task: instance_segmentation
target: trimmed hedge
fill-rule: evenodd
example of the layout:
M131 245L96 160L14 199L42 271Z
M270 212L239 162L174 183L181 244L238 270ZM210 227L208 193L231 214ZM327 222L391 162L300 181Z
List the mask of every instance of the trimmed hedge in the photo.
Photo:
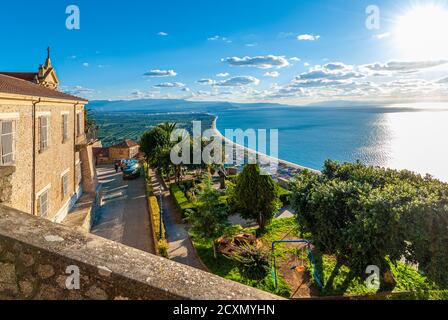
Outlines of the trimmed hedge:
M154 196L150 196L148 200L149 209L152 221L152 224L154 231L157 240L161 239L160 230L160 216L161 214L157 198ZM162 239L166 239L166 233L165 228L162 221Z
M171 184L170 187L170 191L172 196L179 211L182 213L183 217L187 216L186 215L187 210L189 210L194 209L194 205L191 203L189 201L179 186L179 185L175 184Z

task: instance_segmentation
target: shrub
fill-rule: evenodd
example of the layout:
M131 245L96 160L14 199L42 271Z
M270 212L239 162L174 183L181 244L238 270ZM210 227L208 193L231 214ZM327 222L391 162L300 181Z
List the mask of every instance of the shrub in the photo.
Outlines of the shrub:
M279 186L279 196L281 203L282 201L283 206L289 205L290 204L290 200L292 195L292 192L283 188Z
M169 258L168 252L169 246L168 242L164 239L163 240L159 240L157 245L158 249L158 252L160 256L167 258Z
M327 161L322 176L306 172L298 175L292 185L293 192L292 201L293 207L298 214L298 220L303 232L311 232L315 243L322 252L335 255L360 276L368 265L378 265L384 274L389 271L388 257L393 261L400 260L404 255L409 260L418 263L420 269L431 280L443 286L448 286L448 276L445 272L448 268L448 236L446 231L448 227L448 185L429 177L424 178L408 171L401 171L365 166L359 163L353 164L338 164L332 161Z
M229 257L231 259L237 264L241 274L250 279L255 280L259 280L264 279L269 271L269 259L268 255L264 250L253 245L245 244L238 246L234 245L234 250Z
M182 214L185 217L188 210L190 210L194 209L194 205L188 200L184 193L177 184L171 184L170 186L170 190L171 194L173 197L176 205L178 209Z
M161 213L158 202L157 198L154 196L152 196L148 198L149 209L151 217L152 224L154 231L155 236L157 240L163 238L161 239L165 239L166 235L165 227L164 226L162 221L162 236L160 233L160 227Z

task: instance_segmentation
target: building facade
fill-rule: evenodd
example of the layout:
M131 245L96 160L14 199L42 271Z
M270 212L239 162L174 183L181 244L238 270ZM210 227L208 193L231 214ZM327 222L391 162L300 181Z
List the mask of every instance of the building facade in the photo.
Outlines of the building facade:
M86 138L84 127L85 106L88 102L87 100L63 93L58 90L59 82L48 55L46 62L37 73L0 73L0 189L0 204L56 222L61 222L66 216L83 192L96 192L96 178L92 150Z
M140 147L135 141L127 139L116 145L112 146L108 148L95 148L94 152L96 156L96 160L97 164L108 164L116 162L114 161L125 160L135 158L139 155L140 151Z

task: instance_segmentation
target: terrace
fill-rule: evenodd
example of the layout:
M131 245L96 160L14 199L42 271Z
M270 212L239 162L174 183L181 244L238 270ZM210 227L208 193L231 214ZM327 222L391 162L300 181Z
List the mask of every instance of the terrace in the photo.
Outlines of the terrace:
M229 299L258 300L280 299L279 297L215 276L211 274L110 241L85 233L75 231L70 228L28 215L21 212L0 206L0 299L34 299L38 300L55 299L82 299L109 300L138 299L147 300L180 299L193 300L212 299L225 300ZM71 273L66 271L79 269L80 290L67 290L66 282Z

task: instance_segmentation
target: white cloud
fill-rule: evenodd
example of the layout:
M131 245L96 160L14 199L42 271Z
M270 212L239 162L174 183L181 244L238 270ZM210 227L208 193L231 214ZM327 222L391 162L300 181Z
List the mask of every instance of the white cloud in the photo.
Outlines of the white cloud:
M266 77L271 77L276 78L280 76L280 73L276 71L271 71L273 72L267 72L263 75Z
M199 84L206 85L213 85L217 82L215 80L209 79L201 79L197 81Z
M177 73L173 70L161 70L155 69L157 70L151 70L143 74L146 76L151 77L173 77L177 75Z
M303 34L301 35L300 35L296 38L300 41L315 41L321 38L321 36L319 35L307 34Z
M448 77L446 78L444 78L437 81L437 83L444 84L448 84Z
M217 86L239 87L240 87L254 84L252 85L258 85L260 82L260 80L254 77L250 76L237 76L239 77L235 77L225 80L214 83Z
M354 70L354 67L340 62L332 62L334 63L329 63L322 66L318 65L312 68L307 72L303 73L296 77L297 80L329 80L333 81L354 79L366 77L361 73Z
M304 64L305 67L309 67L310 65L310 63L306 62Z
M290 64L287 59L283 56L266 55L268 56L260 56L252 57L246 56L241 58L239 57L229 57L221 60L226 63L232 66L242 66L253 67L263 69L277 68L281 68L289 66Z
M232 41L226 37L218 36L220 35L216 35L212 37L209 37L208 40L211 41L221 41L227 43L232 43Z
M301 60L301 59L297 57L293 57L288 60L295 62L300 62Z
M254 47L258 46L258 43L248 43L244 46L249 47Z
M160 32L156 35L164 37L169 35L167 34L169 33L164 32Z
M226 72L221 72L223 73L219 73L215 76L220 77L228 77L230 74Z
M77 85L78 86L63 86L61 89L63 92L68 94L77 96L86 97L91 96L95 91L95 90L87 88Z
M373 71L379 71L400 72L415 72L421 70L435 67L443 65L448 64L448 60L437 60L435 61L392 61L385 63L375 63L362 66L364 68Z
M182 88L186 86L185 84L178 82L164 82L166 83L162 83L155 85L154 86L154 87L159 88Z
M387 38L388 38L392 35L389 33L383 33L381 34L377 34L373 36L375 39L380 40Z
M88 62L85 62L82 64L84 68L85 66L86 68L89 67L89 63Z

